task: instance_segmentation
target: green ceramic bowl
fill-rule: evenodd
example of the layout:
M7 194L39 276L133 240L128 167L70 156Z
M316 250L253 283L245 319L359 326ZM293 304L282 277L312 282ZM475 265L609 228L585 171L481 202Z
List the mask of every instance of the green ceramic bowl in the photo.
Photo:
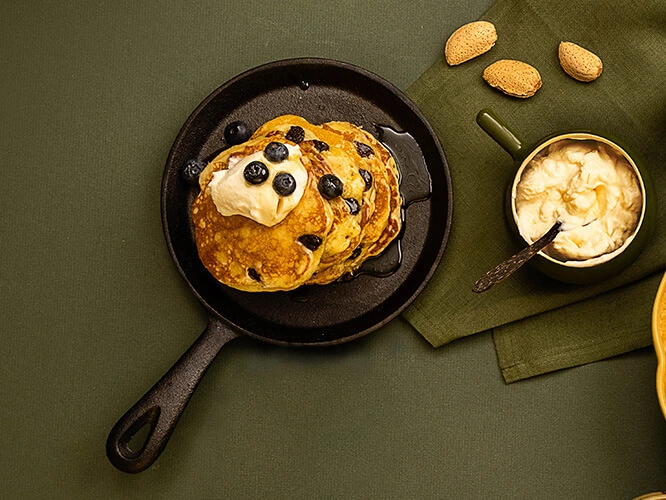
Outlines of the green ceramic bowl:
M563 139L586 140L594 140L611 146L625 157L634 170L643 195L643 203L636 229L625 241L622 246L614 251L592 259L573 261L561 261L541 252L529 262L544 274L560 281L578 284L585 284L601 281L617 274L626 268L638 257L654 228L656 219L656 198L653 185L646 171L635 154L629 153L627 148L619 141L607 135L585 130L569 130L550 135L533 144L526 143L515 133L491 110L485 109L478 113L476 123L513 157L516 173L508 188L505 208L507 220L512 231L525 247L530 242L522 236L518 228L515 205L515 191L524 169L534 156L551 144Z

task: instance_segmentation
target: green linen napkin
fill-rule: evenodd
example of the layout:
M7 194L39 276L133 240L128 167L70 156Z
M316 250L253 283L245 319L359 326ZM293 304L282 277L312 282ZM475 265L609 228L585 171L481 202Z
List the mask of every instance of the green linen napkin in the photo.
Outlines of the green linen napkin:
M660 276L666 267L666 234L662 223L666 206L666 7L665 1L583 0L562 3L551 0L498 0L481 18L496 24L498 42L490 51L460 66L449 67L442 58L426 71L407 92L425 114L441 140L450 165L454 195L453 226L445 255L431 283L403 316L434 346L440 346L461 337L492 329L502 375L509 382L623 353L650 344L650 309ZM654 182L659 200L657 228L639 259L621 274L600 284L582 286L563 284L545 277L528 267L483 294L473 294L471 285L488 270L518 250L517 242L510 237L503 213L505 189L514 174L512 159L474 122L478 110L488 107L495 110L517 133L530 143L556 131L573 128L592 129L621 138L644 162ZM498 59L519 59L538 68L544 84L534 97L525 100L505 96L482 81L483 69ZM556 51L560 41L572 41L598 54L605 65L599 80L585 84L571 79L560 67Z

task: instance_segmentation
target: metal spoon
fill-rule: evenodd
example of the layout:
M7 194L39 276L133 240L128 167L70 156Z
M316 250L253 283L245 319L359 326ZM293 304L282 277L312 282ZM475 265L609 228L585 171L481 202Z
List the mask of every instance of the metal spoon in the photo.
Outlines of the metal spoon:
M554 240L561 230L562 221L558 220L542 237L529 246L498 265L493 269L489 271L481 278L474 283L473 290L476 293L481 293L503 280L512 274L517 270L546 246Z

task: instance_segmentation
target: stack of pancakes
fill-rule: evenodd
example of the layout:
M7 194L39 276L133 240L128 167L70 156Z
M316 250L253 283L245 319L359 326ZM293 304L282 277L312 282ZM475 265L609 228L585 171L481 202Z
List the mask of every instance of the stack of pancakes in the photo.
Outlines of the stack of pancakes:
M354 272L366 259L379 255L400 232L402 199L399 190L399 174L394 160L389 152L374 136L355 125L345 122L330 122L317 126L298 116L283 115L260 126L248 141L225 150L210 162L199 176L200 193L194 202L192 212L198 250L201 261L217 280L233 288L246 291L287 291L305 284L328 284ZM270 227L242 215L225 216L219 213L210 193L209 184L215 172L228 168L230 162L263 150L271 141L300 147L300 160L308 173L307 187L299 203L282 221ZM319 192L320 178L333 175L342 182L342 194L331 199Z

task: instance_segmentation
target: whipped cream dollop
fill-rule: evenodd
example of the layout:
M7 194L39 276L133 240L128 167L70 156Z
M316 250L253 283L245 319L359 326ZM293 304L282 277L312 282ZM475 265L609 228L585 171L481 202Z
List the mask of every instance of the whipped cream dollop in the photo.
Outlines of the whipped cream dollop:
M635 171L621 152L602 142L587 140L561 140L552 144L544 151L538 154L525 168L514 192L518 230L530 242L537 241L558 220L563 221L562 230L544 252L560 260L586 260L606 254L619 248L634 231L637 225L642 207L642 193Z
M210 190L212 199L219 213L225 216L240 215L251 219L263 225L271 227L282 221L298 204L303 196L308 180L308 173L301 161L302 153L299 147L285 144L290 154L286 159L278 163L274 163L265 158L263 150L244 157L233 156L229 158L228 168L214 173L208 186ZM269 173L267 180L260 184L255 185L245 181L244 172L245 166L254 161L259 161L265 164ZM273 181L276 175L282 173L290 173L296 181L296 189L289 196L280 196L273 187Z

